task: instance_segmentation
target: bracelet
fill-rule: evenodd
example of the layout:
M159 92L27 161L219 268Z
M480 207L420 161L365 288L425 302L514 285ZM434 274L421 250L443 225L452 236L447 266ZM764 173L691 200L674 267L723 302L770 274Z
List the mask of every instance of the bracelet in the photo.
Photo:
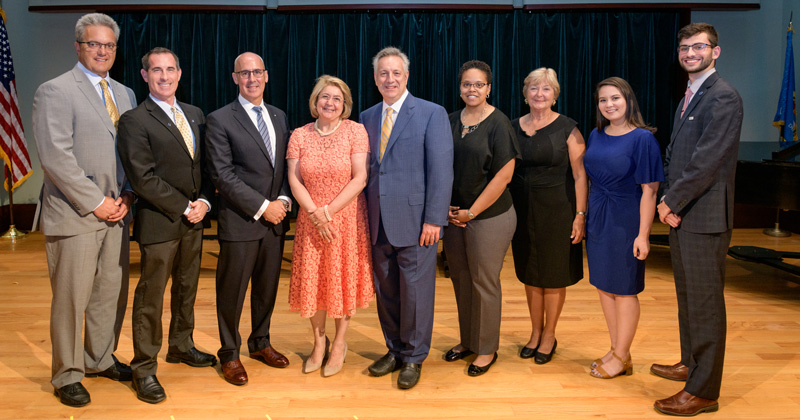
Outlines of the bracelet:
M586 212L582 211L577 211L577 213L576 211L577 215L583 215L584 217L586 216Z
M323 209L324 209L324 214L328 222L332 221L332 217L330 215L328 211L328 205L325 205Z

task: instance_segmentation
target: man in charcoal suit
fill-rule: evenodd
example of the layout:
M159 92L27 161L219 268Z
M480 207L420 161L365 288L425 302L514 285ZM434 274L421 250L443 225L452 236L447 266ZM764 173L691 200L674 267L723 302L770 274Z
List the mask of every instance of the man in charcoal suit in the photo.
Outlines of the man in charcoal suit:
M270 336L270 321L276 298L281 268L285 234L289 228L289 221L286 215L291 206L285 159L289 133L287 116L281 110L264 102L263 98L268 76L263 59L254 53L246 52L236 58L232 75L239 92L237 100L208 115L208 130L206 138L210 175L220 194L219 227L220 251L216 277L217 311L221 347L218 352L225 380L234 385L245 385L248 381L247 373L238 356L241 343L239 324L248 283L252 284L250 293L252 331L247 341L250 358L262 360L271 367L284 368L290 363L285 356L273 348Z
M140 400L154 404L164 400L166 395L156 376L157 358L162 342L162 316L164 295L168 279L172 276L171 297L171 317L166 361L172 363L181 362L194 367L212 366L217 362L214 356L197 350L193 341L195 301L199 277L202 249L203 219L210 207L208 200L214 189L203 174L203 144L204 116L199 108L176 100L175 95L181 75L178 57L169 49L158 47L143 55L141 74L149 88L149 96L136 108L123 114L120 120L118 146L125 171L138 198L134 226L134 239L139 242L141 254L141 277L135 291L132 320L134 351L132 363L134 388Z
M689 75L689 85L676 113L670 142L666 154L664 193L658 207L659 219L670 226L670 248L678 301L681 356L681 361L673 365L652 365L651 372L667 379L686 382L684 388L675 395L655 402L655 410L668 415L689 416L717 410L723 369L726 334L726 316L724 296L725 261L733 226L734 180L743 112L742 101L737 91L716 73L715 63L721 52L716 31L710 24L692 23L678 32L680 65Z

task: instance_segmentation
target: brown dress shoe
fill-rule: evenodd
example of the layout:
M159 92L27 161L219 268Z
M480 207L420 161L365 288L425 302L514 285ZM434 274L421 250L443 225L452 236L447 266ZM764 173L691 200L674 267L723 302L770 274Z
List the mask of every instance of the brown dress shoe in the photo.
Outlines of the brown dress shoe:
M669 365L653 364L650 369L651 373L664 378L676 381L686 381L688 376L688 367L684 365L680 362L673 365Z
M225 380L230 383L239 386L247 384L248 380L248 377L244 367L239 360L234 360L229 362L222 364L222 370Z
M655 401L654 408L661 413L669 415L680 416L694 416L701 413L708 412L714 412L718 410L719 406L718 401L696 397L681 389L677 394L665 399Z
M250 353L250 357L256 359L261 359L269 366L277 368L284 368L289 365L288 359L283 355L270 346L266 347L266 348Z

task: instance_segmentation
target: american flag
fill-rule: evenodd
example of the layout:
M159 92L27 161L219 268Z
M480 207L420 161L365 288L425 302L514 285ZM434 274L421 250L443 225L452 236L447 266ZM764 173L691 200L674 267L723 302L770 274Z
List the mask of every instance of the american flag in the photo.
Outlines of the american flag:
M32 170L23 131L22 123L20 118L14 70L5 22L5 13L0 9L0 65L0 156L8 167L9 171L6 171L5 188L12 191L31 175ZM8 175L10 171L10 179Z

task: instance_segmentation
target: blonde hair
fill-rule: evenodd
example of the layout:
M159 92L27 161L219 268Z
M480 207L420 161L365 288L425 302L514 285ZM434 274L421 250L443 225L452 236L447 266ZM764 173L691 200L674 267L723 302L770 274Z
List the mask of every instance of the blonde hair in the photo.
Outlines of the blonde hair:
M318 78L310 96L309 103L310 111L313 118L318 118L319 114L317 110L317 104L321 91L328 86L334 86L340 89L343 95L344 103L341 118L346 120L350 116L352 109L352 97L351 92L347 84L342 80L334 76L327 75L323 75Z
M526 96L528 88L532 85L539 84L543 82L552 87L554 91L554 100L557 99L560 93L560 85L557 78L556 72L551 68L542 67L530 72L524 80L523 91L523 96Z

